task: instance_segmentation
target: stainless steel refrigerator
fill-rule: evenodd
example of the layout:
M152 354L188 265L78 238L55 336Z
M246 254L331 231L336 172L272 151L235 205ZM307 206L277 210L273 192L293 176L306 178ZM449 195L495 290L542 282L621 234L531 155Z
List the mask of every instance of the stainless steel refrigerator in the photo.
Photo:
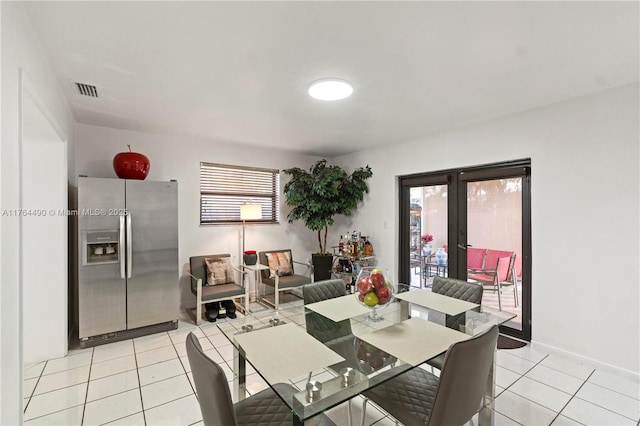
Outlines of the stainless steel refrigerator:
M179 312L178 217L177 181L166 182L79 177L78 184L78 328L81 347L91 346L177 328Z

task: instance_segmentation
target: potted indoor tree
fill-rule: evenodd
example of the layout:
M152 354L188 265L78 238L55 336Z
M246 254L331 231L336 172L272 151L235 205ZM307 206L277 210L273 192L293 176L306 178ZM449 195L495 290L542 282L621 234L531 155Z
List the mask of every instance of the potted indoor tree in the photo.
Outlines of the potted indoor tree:
M287 205L293 207L287 216L290 223L297 220L302 220L308 229L317 232L319 252L312 254L315 280L329 279L331 276L332 256L327 245L327 235L329 226L333 225L335 216L339 214L350 217L369 190L366 180L372 176L372 172L369 166L358 168L349 175L342 167L327 164L327 160L323 159L316 162L308 171L297 167L282 170L286 174L291 176L291 180L285 184L284 191Z

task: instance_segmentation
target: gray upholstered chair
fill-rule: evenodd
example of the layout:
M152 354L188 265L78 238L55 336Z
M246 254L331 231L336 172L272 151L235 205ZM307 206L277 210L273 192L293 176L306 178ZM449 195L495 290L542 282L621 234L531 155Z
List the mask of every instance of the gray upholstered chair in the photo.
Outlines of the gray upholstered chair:
M482 304L483 288L481 285L465 281L452 278L435 277L433 281L432 292L447 296L477 304Z
M303 288L303 297L305 305L346 295L346 285L344 281L340 279L331 279L329 280L320 281L310 284L306 284Z
M335 322L315 312L309 310L306 314L305 320L307 333L323 343L328 347L343 357L346 360L330 367L338 373L343 367L354 367L359 365L354 347L354 341L355 337L352 333L351 325L349 319L337 322ZM340 279L330 279L307 284L303 286L303 295L304 305L344 296L346 295L346 285L344 281ZM352 406L351 399L348 403L348 425L352 425Z
M332 342L340 346L344 346L353 352L353 336L349 319L338 322L335 322L315 312L307 312L306 317L306 327L307 333L323 343ZM331 280L325 280L307 284L302 287L304 304L305 305L347 295L345 281L339 279L333 279ZM344 344L340 343L344 340Z
M498 327L494 325L486 332L470 339L451 345L446 353L444 364L439 378L418 366L363 393L365 397L360 425L364 424L366 405L369 400L374 402L398 421L406 425L462 425L471 420L480 407L487 385L489 374L493 364L498 335Z
M187 356L191 367L203 420L205 426L262 425L285 425L294 423L291 410L271 388L266 389L233 404L229 387L226 376L222 368L205 354L195 334L191 332L187 337L186 344ZM299 391L291 385L282 383L277 385L279 393L292 396ZM334 425L324 414L314 418L313 424L328 425Z
M285 291L301 287L304 285L312 282L312 275L313 269L311 263L306 263L298 262L293 259L291 250L287 249L264 251L258 253L259 261L262 265L268 266L270 269L261 271L263 284L274 287L274 303L263 297L262 301L274 307L276 310L279 309L279 293ZM306 267L304 274L297 274L294 268L295 264ZM285 262L280 262L277 256L284 256Z
M481 304L483 295L483 286L465 281L452 278L436 277L433 281L432 292L455 298L460 300L467 301L471 303ZM461 325L465 324L465 314L460 315L448 316L446 320L446 326L459 331ZM444 354L427 362L430 366L441 369L445 358Z
M232 268L235 274L234 281L221 284L211 285L207 282L208 271L205 259L230 259L230 254L215 254L217 255L197 256L190 257L190 267L191 289L192 293L196 296L196 304L195 313L188 311L189 314L198 326L202 320L203 305L212 302L240 298L244 298L244 305L241 307L245 314L249 311L248 307L249 301L248 289L244 285L245 281L241 275L245 273L236 268Z

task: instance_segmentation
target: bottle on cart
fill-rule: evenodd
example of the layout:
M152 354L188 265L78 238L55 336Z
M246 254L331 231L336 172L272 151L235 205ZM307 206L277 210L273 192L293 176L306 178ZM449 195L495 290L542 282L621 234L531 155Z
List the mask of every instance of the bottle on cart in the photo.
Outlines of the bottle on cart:
M339 247L339 255L343 255L344 253L344 240L342 235L340 236Z
M365 242L365 256L372 256L373 254L373 247L371 243L367 240Z

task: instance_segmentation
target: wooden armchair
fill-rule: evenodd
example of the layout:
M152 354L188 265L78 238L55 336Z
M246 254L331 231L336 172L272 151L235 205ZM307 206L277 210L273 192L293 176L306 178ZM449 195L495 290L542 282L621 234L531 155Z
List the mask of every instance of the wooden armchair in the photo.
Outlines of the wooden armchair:
M312 282L313 266L309 263L304 263L293 260L290 248L278 250L264 251L258 253L260 263L268 267L270 269L261 271L263 284L274 287L274 304L264 297L261 298L262 301L274 307L276 310L279 309L279 293L285 291L300 287L304 285ZM307 267L302 275L296 273L293 266L296 265Z
M245 314L249 312L249 298L248 289L244 285L245 281L242 276L245 272L239 270L231 265L231 258L229 254L215 254L217 255L198 256L190 257L190 266L191 288L192 293L196 296L196 309L187 311L197 325L202 321L203 305L212 302L233 299L239 299L244 298L244 305L238 306Z

